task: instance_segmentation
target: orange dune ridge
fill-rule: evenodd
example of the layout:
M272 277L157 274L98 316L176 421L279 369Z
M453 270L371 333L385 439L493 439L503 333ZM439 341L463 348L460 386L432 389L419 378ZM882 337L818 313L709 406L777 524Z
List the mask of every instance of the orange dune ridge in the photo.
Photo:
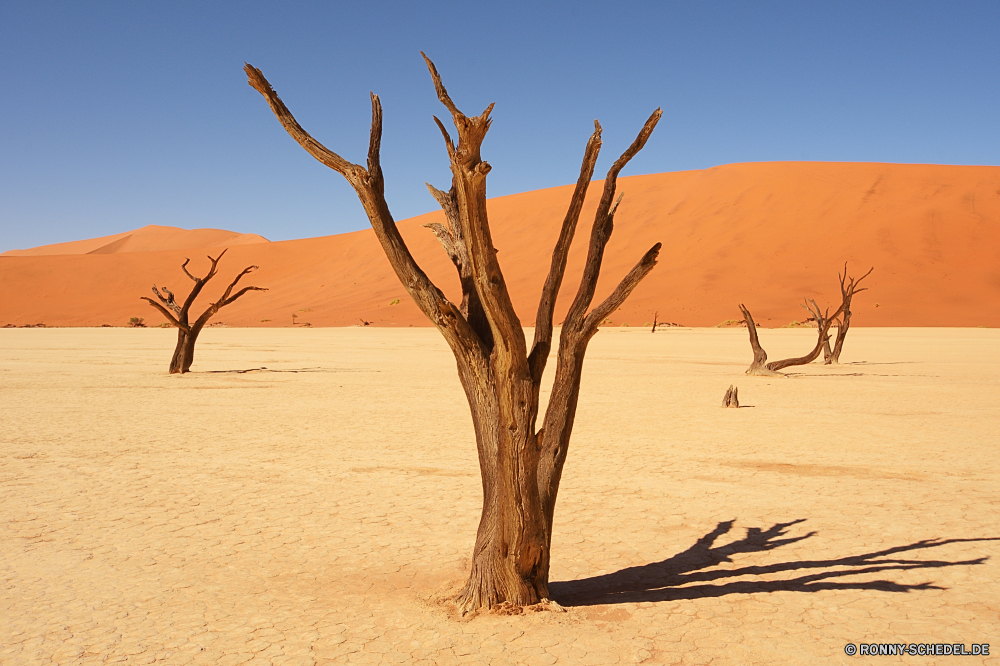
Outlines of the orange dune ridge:
M119 234L92 239L47 245L25 250L10 250L1 254L0 256L35 256L89 254L107 254L220 247L269 242L266 238L255 234L245 234L216 229L202 229L186 230L167 226L150 225L136 230Z
M740 317L737 303L744 302L763 326L778 327L809 316L799 305L805 297L836 307L840 297L837 274L847 260L849 274L857 276L875 266L852 307L856 326L1000 326L1000 167L842 163L789 162L734 164L702 170L620 178L619 191L624 192L594 303L605 297L651 245L663 242L659 264L611 319L610 325L644 326L658 312L660 321L690 326L711 326ZM261 268L242 283L270 288L268 292L252 292L218 314L214 320L235 326L293 326L308 323L314 326L376 325L385 326L429 325L398 282L371 229L333 236L271 243L261 237L214 230L183 231L149 227L118 236L0 254L0 325L120 326L137 315L153 326L164 318L138 297L150 295L153 283L185 295L191 286L179 267L189 255L193 274L203 274L221 245L231 247L198 304L217 296L240 270L253 263ZM488 203L493 237L515 307L524 325L533 325L537 301L572 188L567 186L491 199ZM422 225L444 219L439 211L400 222L400 230L421 267L452 300L461 298L456 273L436 239ZM559 322L578 286L601 182L592 183L577 233L556 314ZM158 234L154 243L143 238L152 228Z

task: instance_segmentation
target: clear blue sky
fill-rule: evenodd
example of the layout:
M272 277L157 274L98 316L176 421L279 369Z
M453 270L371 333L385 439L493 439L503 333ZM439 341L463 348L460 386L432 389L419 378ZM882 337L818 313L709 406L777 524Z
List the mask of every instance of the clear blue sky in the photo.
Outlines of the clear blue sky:
M625 175L695 169L736 162L794 160L1000 164L1000 2L570 2L566 3L380 2L10 2L0 5L0 70L5 98L0 111L0 250L108 235L151 224L232 229L278 240L325 235L364 228L368 222L346 181L308 156L287 136L241 71L245 60L261 69L300 121L319 140L352 161L364 161L370 116L369 89L381 95L385 116L383 156L389 204L399 220L434 209L423 181L446 187L450 181L444 147L430 116L443 114L418 51L423 50L435 61L458 107L471 114L497 102L483 155L492 165L488 194L495 196L572 183L595 117L605 126L600 175L658 105L665 110L659 128Z

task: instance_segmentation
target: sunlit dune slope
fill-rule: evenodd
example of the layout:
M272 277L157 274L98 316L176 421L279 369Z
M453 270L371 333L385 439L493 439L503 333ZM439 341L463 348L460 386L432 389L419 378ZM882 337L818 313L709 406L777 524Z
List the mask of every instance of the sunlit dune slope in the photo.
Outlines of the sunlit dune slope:
M131 252L150 252L166 250L178 250L198 248L210 248L270 242L263 237L255 234L246 234L216 229L201 229L187 230L169 226L149 225L139 229L114 235L92 239L47 245L25 250L12 250L5 252L0 256L28 256L94 254L113 254Z
M840 298L837 274L846 260L853 276L875 267L853 305L857 326L1000 326L1000 167L797 162L734 164L705 170L627 177L618 181L623 196L595 299L603 299L650 246L663 242L659 264L611 319L611 325L644 325L658 312L660 320L690 326L708 326L739 317L737 303L744 302L763 326L781 326L807 316L800 304L805 296L835 307ZM246 283L270 288L268 292L250 294L218 314L215 320L238 326L288 326L307 322L314 326L373 325L428 325L395 277L371 230L347 234L283 242L232 245L206 295L212 298L247 264L261 266ZM0 324L121 325L134 315L156 324L163 318L141 300L155 283L184 294L190 286L179 265L189 255L193 272L206 271L208 250L162 248L154 252L94 253L121 238L80 241L78 254L57 256L0 256ZM572 187L566 186L489 200L493 238L516 308L525 326L533 324L537 300ZM418 262L451 299L460 299L455 271L432 234L421 225L443 219L437 212L400 222L400 228ZM558 322L576 291L601 183L594 182L582 216L557 311Z

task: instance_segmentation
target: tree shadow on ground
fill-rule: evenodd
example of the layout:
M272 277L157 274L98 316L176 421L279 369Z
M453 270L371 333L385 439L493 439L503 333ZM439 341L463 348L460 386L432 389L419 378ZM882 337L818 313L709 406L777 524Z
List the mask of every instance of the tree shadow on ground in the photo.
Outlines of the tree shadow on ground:
M304 373L327 372L345 372L345 370L331 369L318 367L312 368L286 369L270 369L264 366L256 368L224 370L200 371L200 374L236 374L259 373Z
M732 563L732 555L768 551L799 542L814 536L816 532L798 536L786 536L788 528L806 519L774 524L770 529L748 528L745 538L717 547L715 542L732 529L735 521L724 521L686 550L660 562L626 568L613 573L571 581L550 583L551 597L564 606L577 606L681 600L782 591L813 592L828 590L872 590L892 592L907 592L942 588L931 583L905 584L883 579L870 580L871 573L977 565L986 562L987 557L958 561L906 559L901 554L957 543L984 541L1000 541L1000 538L933 539L837 559L791 561L774 564L723 569L711 569L723 563ZM794 577L775 580L731 579L779 575L787 572L804 572ZM865 576L863 580L842 581L849 576Z

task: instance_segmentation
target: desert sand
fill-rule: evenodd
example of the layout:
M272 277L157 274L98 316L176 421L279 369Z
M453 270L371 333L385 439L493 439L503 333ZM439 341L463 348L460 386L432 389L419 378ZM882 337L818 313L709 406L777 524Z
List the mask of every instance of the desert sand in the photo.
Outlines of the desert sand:
M456 617L442 600L455 593L467 569L482 500L471 421L449 350L434 329L209 329L202 333L192 374L166 374L174 331L111 329L0 330L0 664L164 663L169 664L483 663L504 664L849 664L845 643L988 643L1000 654L1000 465L996 457L1000 333L992 329L851 328L841 366L808 365L782 378L745 377L751 352L743 329L669 329L661 331L603 328L590 345L574 436L556 512L551 592L567 612ZM764 330L761 341L775 359L812 345L814 330ZM720 409L723 391L736 383L744 409ZM903 657L902 663L953 663L945 657ZM667 283L672 261L658 269Z
M659 264L611 319L616 324L643 325L658 312L661 320L689 326L711 326L740 317L737 303L745 302L762 326L779 327L808 316L799 305L806 296L835 308L840 298L837 274L846 261L854 276L876 267L866 284L871 289L854 300L855 324L867 326L1000 326L1000 167L790 162L727 165L705 170L626 177L618 182L624 194L596 296L603 299L652 244L663 241ZM205 297L217 296L232 277L249 264L261 266L250 283L271 291L252 294L220 313L216 319L237 326L286 326L308 323L314 326L346 326L367 321L376 326L427 326L427 322L396 279L371 230L326 237L269 243L260 237L210 230L168 232L160 229L5 254L0 259L0 325L121 326L137 315L156 325L163 317L141 300L154 283L184 294L190 286L179 265L189 256L193 272L203 273L223 245L232 245ZM491 199L488 203L493 237L515 307L524 325L533 325L537 301L572 188L568 186ZM453 299L460 298L455 271L433 235L421 225L443 219L438 212L399 222L401 231L425 272ZM557 323L574 295L586 253L590 219L600 194L600 182L591 186L556 313Z
M154 252L168 250L208 249L259 243L269 243L267 239L255 234L245 234L217 229L201 229L187 230L174 227L155 225L148 225L139 229L114 235L79 241L60 243L23 250L10 250L1 254L0 256L39 256L116 254L138 252Z

